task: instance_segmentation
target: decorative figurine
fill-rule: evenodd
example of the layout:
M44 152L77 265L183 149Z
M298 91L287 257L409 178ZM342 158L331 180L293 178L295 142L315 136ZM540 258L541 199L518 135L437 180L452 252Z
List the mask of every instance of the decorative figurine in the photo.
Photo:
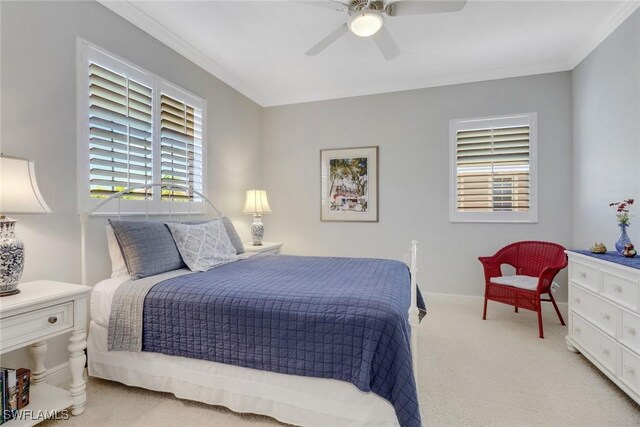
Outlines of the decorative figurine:
M607 252L607 249L603 242L598 243L596 242L590 249L591 252L597 254L603 254Z
M625 245L624 249L623 254L625 257L629 257L631 258L636 256L637 252L634 248L634 245L630 243L629 243Z

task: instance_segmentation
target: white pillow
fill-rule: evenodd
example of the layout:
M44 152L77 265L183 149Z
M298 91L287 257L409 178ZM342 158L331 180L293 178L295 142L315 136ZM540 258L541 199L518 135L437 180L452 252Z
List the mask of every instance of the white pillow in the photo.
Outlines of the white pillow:
M167 223L182 258L191 271L206 271L216 266L237 260L236 250L232 243L222 222L217 220L201 224L189 224Z
M111 278L115 278L129 275L121 250L114 233L113 229L110 225L106 225L106 231L108 244L108 248L112 267L112 271Z

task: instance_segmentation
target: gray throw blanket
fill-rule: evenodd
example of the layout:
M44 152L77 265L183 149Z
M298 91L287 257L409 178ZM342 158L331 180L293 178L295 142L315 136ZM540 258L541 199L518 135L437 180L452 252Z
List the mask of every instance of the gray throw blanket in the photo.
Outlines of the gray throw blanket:
M123 283L115 292L111 306L108 329L108 351L133 351L138 352L142 351L142 336L144 300L151 288L162 281L176 277L194 273L185 268L135 280L129 280Z

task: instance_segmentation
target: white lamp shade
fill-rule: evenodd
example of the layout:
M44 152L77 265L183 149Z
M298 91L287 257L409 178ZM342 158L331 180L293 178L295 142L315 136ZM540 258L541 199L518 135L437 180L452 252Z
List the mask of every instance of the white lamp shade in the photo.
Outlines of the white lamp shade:
M36 180L34 163L28 159L6 156L0 156L0 213L49 213L51 210L40 193Z
M246 193L246 199L244 208L242 213L251 214L260 214L271 213L271 209L268 203L266 191L262 190L248 190Z

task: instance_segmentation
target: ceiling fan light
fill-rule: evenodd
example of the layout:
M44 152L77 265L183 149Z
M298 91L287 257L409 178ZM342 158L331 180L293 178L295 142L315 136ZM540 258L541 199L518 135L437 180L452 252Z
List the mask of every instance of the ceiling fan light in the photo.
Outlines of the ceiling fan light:
M379 12L370 10L365 10L355 13L350 19L348 23L349 30L354 34L361 37L368 37L373 35L380 30L383 25L383 17Z

